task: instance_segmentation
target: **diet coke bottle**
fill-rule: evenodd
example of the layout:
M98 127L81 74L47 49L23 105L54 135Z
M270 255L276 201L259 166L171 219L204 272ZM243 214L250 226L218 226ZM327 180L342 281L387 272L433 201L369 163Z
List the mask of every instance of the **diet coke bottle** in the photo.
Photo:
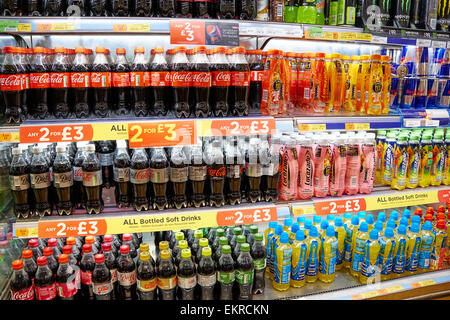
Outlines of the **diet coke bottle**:
M50 66L45 59L44 48L40 47L34 47L34 53L31 65L30 79L31 97L32 97L31 102L29 109L30 114L35 118L45 119L50 116L50 110L48 102L48 94L50 86Z
M133 155L131 159L130 170L130 180L132 185L134 200L134 204L136 211L145 211L149 209L148 193L149 171L149 163L148 159L147 154L143 148L138 148L140 149L135 149Z
M72 203L71 198L73 182L73 171L72 166L70 160L67 155L65 147L61 146L57 146L56 151L57 151L57 155L53 163L53 174L54 178L53 181L57 196L56 208L59 215L70 215L72 212Z
M100 163L95 153L95 146L92 144L88 144L87 147L86 157L82 164L83 178L83 185L86 191L87 200L86 201L86 209L88 214L99 214L103 210L102 189L102 172Z
M198 18L208 19L212 17L210 15L212 12L213 1L209 0L194 0L193 7L193 13L194 11L193 17Z
M120 248L120 254L117 260L118 267L117 269L119 285L119 289L120 299L127 300L135 300L137 296L136 295L136 267L134 262L130 255L130 250L128 245L122 245Z
M186 186L188 178L189 167L188 166L188 161L182 147L176 146L171 150L170 161L170 180L172 184L173 188L172 193L172 201L173 205L176 209L180 209L187 206L186 191Z
M227 171L222 150L222 142L219 140L214 140L211 145L206 147L205 154L205 161L207 165L209 183L210 187L209 205L219 207L225 205L224 192L224 184Z
M99 161L102 168L102 176L103 186L108 189L114 185L113 178L113 162L114 154L116 147L116 142L113 140L106 141L101 141L95 142L96 149Z
M51 87L51 103L53 115L57 118L68 118L70 113L69 100L69 89L71 85L70 80L70 66L67 62L64 54L65 50L63 47L57 47L54 49L54 53L53 63L51 67L50 81Z
M71 88L73 95L73 110L77 118L87 118L90 112L89 107L89 95L91 84L91 76L90 69L87 58L85 52L86 52L85 48L81 47L75 47L75 56L73 64L71 68Z
M30 166L30 176L31 186L33 190L35 201L35 214L41 217L47 215L51 215L52 209L50 205L49 197L50 177L50 169L48 161L44 157L42 153L42 149L39 145L33 148L33 157Z
M155 148L151 157L150 164L150 180L153 186L154 198L153 207L154 209L163 210L168 207L167 197L166 196L167 184L169 180L169 162L167 159L166 153L163 148Z
M112 250L113 244L112 242L108 243L103 243L102 245L102 249L105 259L105 263L111 274L111 282L113 286L113 298L119 297L118 288L117 264L117 260Z
M228 100L229 88L231 84L231 74L228 61L226 55L225 56L226 48L224 47L216 47L213 52L212 59L210 67L212 75L212 85L210 98L212 111L213 115L217 117L224 117L228 115L229 109Z
M185 47L176 47L174 50L174 56L172 62L171 77L173 92L174 105L173 105L175 117L180 118L187 118L190 116L189 95L190 89L192 85L192 73L190 69Z
M130 203L130 159L129 155L127 151L126 140L118 140L116 153L114 158L113 167L114 181L116 185L115 193L116 195L116 203L119 208L128 207Z
M129 113L130 107L129 103L131 98L130 93L130 70L128 62L126 58L126 50L123 48L116 48L116 60L113 66L112 80L113 90L113 98L112 100L115 105L114 107L117 115L126 115Z
M219 19L237 19L238 17L237 4L238 0L218 0L216 4L217 6L217 14Z
M148 88L150 85L150 77L149 66L146 60L144 55L145 51L144 47L135 47L135 56L131 68L130 76L131 88L133 99L133 108L134 114L139 117L147 116L149 111L148 100Z
M75 208L79 209L85 207L85 203L86 199L85 189L83 185L83 172L82 165L86 156L85 151L86 146L88 142L77 142L77 151L74 158L73 165L73 178L74 182L73 187L73 201Z
M151 111L152 110L155 116L166 116L169 109L169 101L171 82L171 78L170 69L164 56L164 49L161 47L156 47L154 50L155 55L151 64L150 65L151 76L150 91Z
M14 210L16 217L21 218L28 218L32 212L30 209L29 201L30 187L29 166L22 154L19 148L14 148L12 151L13 157L9 171L10 188L12 192L14 201Z
M13 275L10 284L10 288L12 300L34 300L34 287L32 282L28 275L25 271L23 265L23 261L19 259L12 262Z
M210 114L210 110L209 101L211 85L211 74L209 65L209 61L206 54L206 47L201 46L194 49L194 55L192 63L193 64L192 81L192 90L194 90L195 105L194 107L195 117L208 117Z
M227 171L225 189L225 193L227 198L227 202L231 205L241 204L241 194L240 190L241 186L241 179L243 171L244 160L244 156L240 152L238 146L238 142L236 137L232 137L231 141L227 144L227 148L225 150L225 157L226 159Z
M250 71L249 66L245 58L245 47L237 47L232 50L232 54L230 62L231 68L231 85L229 95L229 104L231 108L231 113L235 116L247 116L249 108L248 102L250 81Z
M93 64L91 75L91 85L93 89L94 106L93 110L95 115L99 117L107 117L110 115L110 111L108 107L110 93L111 87L111 69L108 63L106 55L106 49L103 47L95 47L96 55Z
M37 259L37 263L38 267L37 269L34 283L35 287L35 294L37 300L52 300L56 298L57 292L55 278L51 269L49 268L47 258L46 256L42 256Z
M175 15L175 1L177 0L156 0L157 5L156 6L156 12L158 13L157 16L162 17L174 17Z
M114 16L128 16L129 14L129 1L127 0L112 0L111 3L111 15Z
M207 167L203 155L203 151L201 146L193 146L191 149L191 159L189 167L189 178L191 189L190 193L191 195L191 202L194 207L198 208L206 205L205 187L205 183L207 176Z

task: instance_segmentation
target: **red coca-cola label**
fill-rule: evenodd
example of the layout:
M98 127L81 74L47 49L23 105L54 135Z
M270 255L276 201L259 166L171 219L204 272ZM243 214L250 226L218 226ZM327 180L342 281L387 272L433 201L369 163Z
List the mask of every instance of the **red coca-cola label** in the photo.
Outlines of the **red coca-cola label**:
M233 71L231 75L231 85L234 86L241 87L245 87L249 86L250 80L250 72L237 71Z
M92 272L90 271L81 271L81 283L85 284L86 285L91 285L92 283Z
M251 71L250 74L250 81L253 82L262 82L264 75L264 71Z
M208 175L212 177L224 177L226 174L226 167L224 166L217 169L214 169L210 167L208 167Z
M68 298L73 296L78 292L76 280L74 280L74 281L66 283L57 283L58 295L59 297L64 298Z
M88 72L81 72L77 73L71 73L71 87L74 88L86 88L90 87L90 73Z
M31 89L41 89L50 88L50 73L30 73L30 85Z
M194 87L211 87L211 73L209 72L193 72L192 75L192 83Z
M22 74L22 89L30 89L30 79L28 74Z
M104 88L111 87L111 73L109 72L92 72L91 75L91 86L94 88Z
M56 283L54 283L50 285L45 287L35 287L36 299L39 300L51 300L55 298L57 294L57 292Z
M192 74L191 72L179 71L173 71L172 73L171 71L172 86L175 87L188 87L192 85Z
M127 72L123 73L119 73L115 72L117 73L113 73L112 79L113 87L129 87L130 85L130 73Z
M69 88L70 86L70 74L68 73L51 73L51 77L50 82L51 84L51 88Z
M23 90L22 83L22 74L17 74L3 75L4 74L0 75L0 81L1 91L18 91Z
M171 76L170 72L151 72L151 81L150 85L153 87L161 87L170 86L171 84Z
M224 87L232 85L231 84L231 72L225 71L213 71L212 74L212 86L220 87Z
M130 82L132 87L146 87L150 86L150 72L130 72Z
M33 286L31 286L23 290L17 291L11 291L12 300L34 300L34 290Z

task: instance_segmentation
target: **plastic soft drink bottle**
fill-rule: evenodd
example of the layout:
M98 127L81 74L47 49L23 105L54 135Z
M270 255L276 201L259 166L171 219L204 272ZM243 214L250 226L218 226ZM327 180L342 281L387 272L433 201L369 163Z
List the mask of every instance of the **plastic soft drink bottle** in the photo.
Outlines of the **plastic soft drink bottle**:
M86 191L87 200L86 203L86 209L88 214L98 214L103 210L102 189L103 184L101 166L99 161L95 153L95 146L92 144L88 144L86 152L86 157L83 162L82 166L83 174L83 185Z
M230 60L231 84L229 91L229 104L231 113L235 116L244 116L248 115L249 108L249 104L248 102L249 98L250 76L250 71L249 66L245 58L245 47L237 47L232 50L233 54Z
M266 271L270 276L270 266L272 262L273 249L271 245L271 243L272 239L275 234L275 230L277 226L277 222L273 221L270 221L268 227L265 231L264 236L264 245L266 249Z
M114 108L117 115L124 115L129 114L131 97L130 92L130 69L129 64L126 58L126 50L123 48L116 48L116 60L112 68L112 91Z
M424 187L428 187L431 183L431 171L433 163L432 135L432 133L428 131L424 131L422 135L421 142L421 156L419 170L419 186Z
M155 300L157 296L156 291L157 283L157 279L156 270L151 260L150 252L141 252L139 255L139 266L137 269L137 295L139 300Z
M166 154L163 148L154 148L150 161L150 180L153 186L154 199L153 208L160 210L166 209L168 207L168 203L166 195L167 185L169 178L169 162L167 158Z
M319 274L318 276L319 280L325 283L329 283L334 282L335 274L336 258L336 254L338 247L338 241L335 235L335 230L333 226L328 226L326 230L326 234L321 240L320 258L319 267Z
M314 167L315 157L311 139L307 138L300 140L300 144L298 160L299 161L298 166L299 175L298 176L298 184L297 197L302 200L306 200L311 198L314 193L314 175L315 165Z
M192 74L189 61L186 55L186 47L176 47L174 50L174 56L171 62L172 65L171 70L171 83L174 96L173 95L174 106L173 104L174 113L175 117L180 118L184 118L189 117L190 113L189 100L190 92L192 84Z
M290 288L290 283L291 267L292 251L292 247L289 243L289 236L287 232L283 232L280 237L279 244L276 249L274 257L274 272L275 272L272 284L274 288L279 291L284 291Z
M253 259L250 253L250 247L248 243L243 243L240 248L240 253L236 260L236 267L235 271L236 277L236 281L238 285L238 300L252 300L253 293L252 289L254 281L254 264Z
M51 107L53 115L58 118L67 118L70 112L69 101L70 74L70 67L68 63L65 58L64 51L64 47L56 47L54 50L55 55L54 56L53 61L50 72L51 98Z
M80 262L81 276L81 288L82 298L92 300L94 299L94 295L92 281L92 273L95 266L95 262L94 255L92 252L92 246L89 244L83 244L83 254Z
M181 259L177 271L178 295L179 300L194 300L194 290L197 284L197 275L195 265L191 258L191 254L190 249L181 249Z
M172 262L170 251L166 249L160 251L160 260L157 264L157 272L158 278L157 282L160 300L175 300L176 296L177 281L176 278L176 270Z
M109 101L111 88L111 69L109 64L105 53L106 49L103 47L95 47L96 55L93 63L91 75L91 85L93 89L94 97L94 105L93 110L95 115L99 117L106 117L110 115Z
M318 278L319 264L321 245L321 241L319 237L319 234L316 227L312 226L309 232L309 235L307 239L307 243L308 249L307 253L306 276L306 282L311 283L315 282Z
M359 278L360 283L367 284L376 282L379 274L379 268L377 264L380 249L380 245L378 239L378 231L374 229L374 230L370 231L369 238L365 243L363 260L362 261L361 272Z
M340 136L332 140L331 149L331 155L330 166L331 164L330 173L330 185L329 187L330 195L335 196L342 196L345 190L345 176L347 168L347 149L345 143L345 138Z
M362 169L360 173L359 180L359 193L368 194L372 192L374 184L375 176L376 155L375 148L375 138L374 134L367 134L364 139L361 145L361 165Z
M56 151L57 151L57 155L53 163L54 186L56 190L57 200L56 207L59 215L70 215L72 212L72 208L73 206L71 197L72 193L73 179L73 173L72 166L70 160L67 155L65 147L61 146L57 146Z
M253 294L260 294L264 293L265 282L266 256L266 252L263 243L263 236L260 232L255 235L254 243L251 246L250 252L253 259L254 265L254 279L253 286L252 290Z
M293 200L297 198L298 180L298 158L297 151L294 139L287 137L283 137L281 143L285 146L282 153L280 171L281 171L280 184L280 199L285 200Z
M370 236L370 234L371 230L375 228L374 227L375 222L374 218L372 214L368 214L365 220L365 221L368 225L368 230Z
M335 223L335 236L337 239L338 243L336 253L336 271L341 270L344 266L344 248L346 235L346 231L343 222L342 217L337 217Z
M9 174L10 189L11 189L14 201L14 212L16 217L21 218L27 218L33 213L30 209L29 201L30 187L29 166L22 154L19 148L13 148L12 150L13 158L10 165Z
M313 95L312 108L315 113L322 113L325 111L326 103L328 100L329 91L329 87L328 74L326 68L325 53L316 53L315 58L316 58L311 68L312 72L313 82Z
M306 264L307 260L308 252L307 240L305 240L305 235L303 230L298 230L295 235L295 239L292 244L292 265L290 285L297 288L304 286L306 282L306 277L305 279L306 271Z
M56 281L57 285L58 295L61 300L74 300L78 297L78 293L76 272L74 269L73 265L69 263L69 255L65 254L60 255L58 260L59 264L58 270L56 276Z
M123 140L117 140L117 147L113 162L113 179L116 185L115 193L116 197L116 203L119 208L128 207L130 203L130 157L127 150L126 142Z
M346 236L344 244L344 264L346 268L351 268L352 262L353 253L354 245L353 245L359 225L359 220L358 216L353 216L350 224L347 224L346 229Z
M319 235L319 236L322 241L324 237L325 237L327 228L328 228L329 224L327 220L322 220L320 224Z
M196 117L209 117L211 110L209 102L210 98L211 84L212 84L211 77L210 64L206 54L206 46L201 46L194 49L194 55L192 63L193 67L192 78L192 89L194 93L195 102L194 111Z
M367 222L362 222L356 234L352 255L352 262L350 270L350 274L355 277L359 278L363 261L365 246L366 241L369 239L368 226Z
M397 244L394 237L394 232L392 228L388 227L385 230L384 234L379 240L380 246L377 264L381 274L381 279L382 281L390 279L393 265L394 257L395 252L397 247Z
M37 261L38 268L37 268L35 280L34 279L35 295L37 300L54 300L57 294L55 279L54 275L52 271L49 267L47 261L47 257L43 256L38 258Z
M434 232L436 237L435 242L433 249L430 267L431 270L439 270L443 268L443 264L445 256L446 249L447 243L447 233L445 229L446 228L446 224L445 220L440 220L436 223L436 227Z
M42 148L38 146L33 147L33 157L30 166L30 177L31 187L33 191L35 203L34 205L35 209L35 215L42 217L46 215L51 215L52 209L50 205L49 191L50 183L50 170L48 162L44 157L42 152Z
M225 152L225 158L227 166L227 174L226 179L225 192L227 197L227 201L230 205L241 204L241 194L240 190L242 171L243 173L244 158L239 149L237 143L238 143L237 139L233 139L229 145L228 143Z
M413 224L410 230L407 231L408 240L406 256L405 274L410 275L415 274L417 270L419 261L420 250L422 238L420 232L420 228L419 224Z
M224 185L226 173L226 168L224 156L222 150L222 144L220 140L214 140L211 146L206 148L204 157L205 161L208 166L207 168L210 185L210 189L209 202L210 206L214 206L219 207L225 205L224 190Z
M176 146L172 149L170 157L170 165L169 176L172 183L173 188L172 193L172 202L174 207L178 209L182 208L187 206L186 189L187 182L188 178L188 173L189 169L188 162L186 155L181 147Z
M226 244L221 247L221 254L219 259L217 262L217 280L219 283L219 300L233 300L233 287L235 279L234 261L231 255L231 247Z
M214 265L214 261L213 261L211 256L212 252L211 248L205 246L202 250L202 254L201 259L198 264L198 270L197 268L198 277L197 279L200 290L200 296L201 300L214 300L214 290L216 283L216 269Z
M164 48L160 47L156 47L154 50L154 57L149 66L150 76L150 87L149 98L150 110L157 116L165 116L169 110L170 106L169 103L169 99L171 87L171 75L169 66L164 56ZM143 114L148 110L140 109L139 113Z
M396 251L394 257L393 268L392 272L394 278L399 277L404 273L406 264L406 255L408 243L408 238L406 235L406 228L404 225L400 225L397 230L397 233L395 237L397 245Z
M268 245L270 248L268 252L268 257L270 254L270 261L268 264L268 268L269 278L274 279L275 271L276 251L276 250L278 246L280 237L283 231L283 229L282 225L277 225L275 228L275 232L273 236L269 238L270 241Z
M417 270L419 273L428 271L430 268L431 258L435 242L436 236L432 230L432 223L428 221L422 226L421 235L422 239L420 247L418 266Z
M317 197L326 197L329 193L331 162L330 147L326 138L320 138L315 149L315 157L314 162L315 166L314 171L314 195Z
M134 59L130 69L130 80L132 100L132 109L135 115L139 117L147 116L149 112L149 97L150 77L149 66L146 60L144 55L145 51L144 47L136 47Z

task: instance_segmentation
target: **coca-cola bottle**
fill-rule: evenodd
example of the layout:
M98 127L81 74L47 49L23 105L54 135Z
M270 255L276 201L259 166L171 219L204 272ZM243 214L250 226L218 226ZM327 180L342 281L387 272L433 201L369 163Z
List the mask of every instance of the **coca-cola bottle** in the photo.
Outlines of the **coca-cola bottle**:
M211 145L207 146L205 153L205 161L208 167L207 168L209 182L210 188L209 201L209 205L219 207L225 205L224 192L224 184L227 171L222 150L222 142L219 140L214 140Z
M73 300L77 299L79 295L78 292L78 288L76 272L73 265L69 263L69 256L66 254L61 254L59 257L59 265L58 270L56 276L56 283L58 292L58 296L63 300Z
M80 262L81 276L81 288L82 298L92 300L94 299L94 295L92 283L92 273L95 266L94 255L92 251L92 246L89 244L83 244L83 254Z
M187 118L190 116L189 95L192 84L192 72L191 72L188 59L186 55L186 47L176 47L174 50L174 56L172 60L171 74L171 78L173 91L173 105L174 113L175 117L180 118Z
M17 218L28 218L32 212L30 209L29 200L30 187L29 166L22 154L20 148L15 148L12 150L13 158L10 166L9 173L10 189L11 189L14 201L14 212Z
M75 56L74 61L71 67L71 71L70 75L71 81L71 90L73 94L73 106L72 108L77 118L87 118L90 112L89 105L89 95L91 83L91 76L90 69L85 52L86 52L85 48L81 47L75 47Z
M204 160L202 146L192 146L191 151L189 168L189 172L190 196L190 201L193 206L197 208L206 205L205 187L205 183L207 176L207 167Z
M102 251L105 258L105 263L111 274L111 282L113 286L113 298L115 299L119 297L118 285L117 264L117 260L115 255L112 250L113 245L111 244L113 243L103 243L102 246Z
M85 189L83 185L83 172L82 165L86 157L85 150L87 143L85 142L77 142L77 151L74 158L73 165L73 181L74 179L73 188L73 201L74 207L78 209L80 208L84 208L86 199L86 193Z
M137 292L139 300L155 300L157 296L156 293L157 282L157 278L156 269L152 260L149 252L141 252L139 256L139 260L140 262L137 271Z
M136 262L137 254L137 249L133 240L132 234L128 234L123 234L122 237L122 245L128 245L131 258Z
M240 152L238 145L237 137L233 137L225 150L225 152L227 171L225 189L225 191L227 202L231 205L241 204L241 194L240 190L241 186L241 178L243 171L244 160L244 156Z
M50 81L51 89L50 91L51 95L51 107L53 115L58 118L68 118L70 113L69 101L70 75L70 66L66 61L63 47L57 47L54 49L54 53L53 63L51 67Z
M58 247L58 240L55 238L49 238L47 242L47 246L52 250L52 255L57 259L61 253L60 247ZM62 247L61 248L62 250Z
M175 1L177 0L156 0L157 6L157 12L159 17L174 17L175 15Z
M22 258L24 266L24 269L33 283L34 283L34 280L37 269L37 266L36 261L42 254L38 256L34 256L33 251L30 249L26 249L22 251Z
M67 3L67 7L66 12L67 16L88 16L90 15L89 6L90 2L89 1L81 0L68 0Z
M100 248L100 239L96 238L98 237L90 236L86 236L85 239L85 244L87 244L91 245L92 250L92 254L94 255L98 253Z
M193 3L193 17L198 18L208 19L211 18L210 14L212 11L212 4L213 4L211 0L194 0Z
M80 253L81 247L78 247L77 242L77 238L73 237L68 237L66 240L66 244L63 248L63 253L70 254L72 254L76 262L75 261L75 265L81 258L81 251ZM64 252L65 247L66 248L69 247L69 252Z
M111 15L114 16L128 16L129 14L129 1L127 0L111 0Z
M96 254L94 258L95 262L95 266L92 273L92 290L96 301L97 300L113 300L114 296L114 289L112 281L111 273L106 264L105 263L105 256L102 254Z
M98 159L95 153L95 146L92 144L88 144L87 147L86 157L83 162L82 166L83 174L83 185L86 191L86 209L88 214L99 214L103 210L102 189L103 182L102 181L102 168Z
M247 116L249 110L248 99L249 95L250 75L250 71L249 66L245 58L245 47L235 47L232 51L230 62L231 78L231 85L229 95L229 104L231 109L231 113L235 116Z
M245 161L245 171L246 179L248 184L246 190L247 201L254 203L261 200L261 188L260 188L262 172L262 166L259 151L258 149L261 143L258 138L251 138L250 140L249 147L246 154Z
M113 178L113 163L114 153L116 149L116 142L112 140L106 141L99 141L95 143L97 153L100 164L102 168L102 176L103 186L108 189L114 185Z
M150 164L150 181L152 182L154 195L153 207L154 209L163 210L168 207L167 197L166 196L167 184L169 180L169 162L167 158L166 154L163 148L155 148L151 157Z
M278 150L279 138L272 137L271 145L269 146L267 140L264 140L260 149L260 156L262 167L261 189L262 193L262 197L265 201L272 202L277 201L278 197L278 187L280 172L279 173L280 157L279 148Z
M90 15L93 16L109 16L110 14L108 6L109 6L107 1L105 0L91 0L89 1L88 1L90 5Z
M148 88L150 85L150 77L149 66L146 60L144 55L145 51L144 47L135 47L135 55L130 71L130 77L132 96L133 103L132 108L135 115L140 117L147 116L149 111L148 98Z
M239 2L240 1L232 0L219 0L216 2L217 10L217 14L219 19L238 19L237 2Z
M61 146L57 146L57 155L53 163L53 174L54 178L53 181L57 196L56 208L59 215L71 215L73 206L72 204L71 197L73 182L73 171L72 166L70 160L67 155L65 147Z
M50 116L50 110L48 100L48 94L50 86L50 66L45 59L44 48L40 47L35 47L31 65L30 75L31 101L29 105L29 112L34 118L45 119Z
M37 263L38 267L36 273L34 284L35 288L35 295L37 300L52 300L56 298L57 292L56 287L55 278L51 269L49 268L46 256L42 256L37 259Z
M115 193L116 197L116 203L119 208L128 207L130 204L130 158L127 150L126 141L124 140L118 140L116 152L113 163L113 167L114 181L116 185Z
M51 215L52 209L50 205L49 197L50 177L50 170L48 161L44 157L42 153L42 149L39 145L33 148L33 155L32 160L30 166L30 174L31 186L33 190L34 197L35 203L35 214L41 217L47 215Z
M26 107L22 104L25 87L22 82L22 75L19 70L20 68L13 57L17 49L13 47L4 47L3 50L5 54L4 60L0 67L0 88L3 96L5 107L5 113L6 122L10 124L13 123L20 123L24 120L25 116L24 112Z
M227 48L223 47L215 47L213 53L210 67L212 78L212 84L210 98L210 103L212 112L214 116L218 117L222 117L227 116L229 109L228 101L229 87L231 84L231 73L229 70L229 64L225 54Z
M125 300L136 300L136 270L135 263L130 255L130 250L128 245L122 245L120 248L120 254L117 260L118 265L117 270L118 275L120 299Z
M108 107L111 88L111 69L109 64L105 53L106 49L103 47L96 47L95 51L96 55L93 63L91 75L91 84L93 92L94 105L93 110L94 114L99 117L107 117L110 115L110 111Z
M4 1L2 4L2 15L7 16L21 16L23 12L21 5L22 5L22 2L18 0L10 0L8 1Z
M176 1L175 5L176 7L175 11L176 13L175 17L180 18L192 18L193 16L193 1L191 0L174 0Z
M250 113L260 113L260 109L262 97L262 82L264 74L264 65L262 55L262 50L255 50L250 65L249 63L250 71L250 80L249 97Z
M28 104L31 104L30 91L30 83L29 74L31 69L27 54L27 48L19 47L16 50L15 58L18 69L18 72L21 76L22 85L23 93L21 97L22 101L21 103L23 112L26 119L28 112Z
M152 0L134 0L134 2L132 10L132 16L143 17L149 17L151 16L152 8Z
M170 169L169 174L171 183L173 187L172 194L172 200L173 206L177 209L183 208L187 206L186 191L186 186L188 178L189 169L188 162L186 155L181 147L176 146L172 149L170 157Z
M53 254L54 251L53 248L49 247L45 247L43 251L43 255L47 258L47 264L51 271L53 276L56 276L56 274L58 267L57 256L56 258Z
M164 49L161 47L156 47L154 50L154 57L150 65L151 76L150 91L151 110L152 110L155 116L166 116L169 109L169 100L171 84L171 78L170 69L164 56Z
M136 211L147 211L149 208L148 192L149 172L149 163L148 159L147 154L143 148L134 149L133 155L131 159L130 166L130 180L132 185L134 204Z
M64 16L66 11L66 1L60 0L47 0L43 3L45 3L45 8L44 10L45 16Z
M130 107L130 70L128 62L125 55L127 51L123 48L116 48L116 60L112 68L112 91L113 97L112 102L113 102L115 111L117 115L125 115L129 113Z
M10 286L11 296L12 300L34 300L34 286L30 278L24 269L23 261L19 259L13 261L12 264L13 274L10 282Z
M209 65L209 61L206 54L206 47L200 46L195 49L192 63L193 67L192 78L192 89L194 92L195 103L194 107L195 117L208 117L210 114L210 108L209 103L211 84L211 74Z

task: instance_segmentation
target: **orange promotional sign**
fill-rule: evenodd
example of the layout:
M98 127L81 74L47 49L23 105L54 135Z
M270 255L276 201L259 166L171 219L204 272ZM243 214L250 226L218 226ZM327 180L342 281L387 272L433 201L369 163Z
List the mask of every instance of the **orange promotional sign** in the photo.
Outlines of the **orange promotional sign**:
M245 224L261 223L273 221L277 221L277 211L276 207L269 207L265 208L257 208L229 210L217 211L217 222L218 226L238 225Z
M447 190L439 190L438 193L438 198L439 202L445 202L450 201L450 189L445 189Z
M144 123L128 123L129 144L130 148L163 147L181 145L191 145L197 143L197 138L194 120L173 120L169 121L165 121Z
M61 237L74 237L78 236L99 235L103 235L107 233L107 224L105 219L87 219L80 221L81 220L73 221L42 221L38 222L38 235L40 238Z
M205 45L205 22L201 21L181 20L170 20L170 43L173 44L201 45Z
M275 133L276 127L275 123L275 119L248 119L230 120L224 119L216 120L212 120L211 125L211 130L212 136L216 136L241 135L259 135L270 134Z
M93 129L92 125L88 124L78 124L74 125L34 126L20 126L20 143L43 143L66 142L91 141L93 137Z
M348 212L352 213L354 212L365 211L366 209L366 203L365 199L349 199L345 200L328 201L320 202L315 202L316 215L342 214Z

